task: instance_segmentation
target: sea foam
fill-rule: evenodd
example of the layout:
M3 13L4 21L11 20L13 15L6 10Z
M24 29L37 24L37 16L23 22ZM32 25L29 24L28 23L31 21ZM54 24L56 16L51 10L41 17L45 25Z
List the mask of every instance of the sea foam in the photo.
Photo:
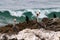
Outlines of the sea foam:
M39 9L26 9L23 11L13 11L9 10L9 11L12 16L20 17L24 14L22 13L29 12L30 12L34 15L32 16L36 16L36 12L40 12L40 14L38 18L41 18L48 17L46 16L52 12L60 12L60 9L43 9L45 10Z

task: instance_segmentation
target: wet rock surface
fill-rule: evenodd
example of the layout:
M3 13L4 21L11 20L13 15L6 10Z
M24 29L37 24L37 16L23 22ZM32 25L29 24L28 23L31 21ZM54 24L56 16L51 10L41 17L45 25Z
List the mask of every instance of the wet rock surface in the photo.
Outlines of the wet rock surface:
M12 24L9 24L4 27L0 27L0 34L1 32L0 36L1 34L0 39L4 40L59 40L60 36L60 19L58 18L54 18L50 19L46 18L43 18L41 22L36 22L36 20L32 20L28 22L30 23L26 23L26 22L16 24L16 29L15 27L14 29ZM7 34L6 36L4 35ZM44 29L41 29L42 28ZM15 30L16 30L16 31L15 32ZM51 38L52 36L52 39ZM4 38L5 39L3 39L3 38ZM17 39L15 39L15 38L16 38ZM55 39L53 39L53 38L54 38Z
M60 19L58 18L52 18L54 19L49 19L44 22L44 20L42 20L45 25L46 25L45 29L55 31L60 31ZM47 22L46 23L46 21L47 21Z
M58 18L49 19L47 18L43 18L42 21L37 23L36 20L32 21L34 20L30 21L29 22L29 23L24 22L22 23L16 24L16 29L15 27L14 29L12 24L9 24L4 27L0 27L0 33L4 33L13 34L18 32L22 30L27 28L32 29L38 29L43 28L47 30L58 31L60 31L60 19ZM14 31L15 30L17 31Z

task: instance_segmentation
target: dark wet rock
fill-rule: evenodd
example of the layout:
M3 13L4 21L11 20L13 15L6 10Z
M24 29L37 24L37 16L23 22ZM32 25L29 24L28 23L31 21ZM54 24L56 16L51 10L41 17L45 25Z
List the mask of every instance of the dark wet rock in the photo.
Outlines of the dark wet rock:
M11 24L9 24L4 27L9 27L7 26L11 27L14 25Z
M20 39L23 40L25 39Z
M40 39L43 40L45 40L45 38Z
M0 34L2 31L4 30L0 30Z
M53 18L51 19L45 18L42 19L43 24L40 23L40 25L43 29L44 28L48 30L59 31L60 31L60 19L58 18ZM47 27L44 26L45 24L46 26Z
M44 22L40 22L39 24L38 22L39 27L41 28L45 28L46 26Z
M41 38L40 36L35 34L36 37Z
M4 35L2 40L8 40L8 37L5 35Z
M48 18L44 18L43 17L42 22L46 23L50 20Z
M6 30L6 31L3 32L6 33L10 30Z
M13 25L11 24L9 24L4 27L0 27L0 33L2 33L13 34L17 33L22 30L27 28L32 29L38 29L43 28L47 30L49 30L60 31L60 19L58 18L54 18L50 19L46 18L43 18L42 21L37 23L36 20L32 20L28 21L29 23L28 24L25 22L16 24L16 26L17 26L15 31L14 32L15 27L13 30ZM52 20L56 19L55 20L55 21ZM17 31L17 32L16 33L16 31Z
M17 38L12 38L14 39L8 39L11 40L17 40Z
M47 18L43 18L42 21L45 25L47 25L49 21L49 19Z

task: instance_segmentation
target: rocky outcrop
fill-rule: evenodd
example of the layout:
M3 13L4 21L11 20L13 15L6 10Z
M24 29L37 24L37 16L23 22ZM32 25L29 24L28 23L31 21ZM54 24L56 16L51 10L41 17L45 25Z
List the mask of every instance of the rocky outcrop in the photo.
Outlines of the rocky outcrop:
M40 29L25 29L19 32L17 33L19 34L10 35L10 36L6 34L2 34L0 35L0 39L7 38L9 40L60 40L59 38L60 36L60 30L59 32L49 31L51 30L46 30L42 28Z
M44 19L42 20L45 25L46 25L45 29L50 30L56 31L60 31L60 19L58 18L54 18L52 19L46 19L48 20ZM45 20L45 21L44 22L44 20Z
M34 21L32 20L32 21L29 21L29 23L23 22L23 23L18 23L18 24L16 24L16 28L13 28L13 25L12 24L9 24L3 27L0 27L0 33L2 33L0 34L0 39L2 39L3 40L3 38L7 40L60 40L59 38L60 38L60 19L59 18L52 18L53 19L43 18L41 22L36 22L36 20L35 20ZM14 30L14 29L16 29ZM16 30L16 31L15 31Z
M32 29L38 29L43 28L47 30L58 31L60 31L60 19L58 18L49 19L47 18L43 18L42 21L37 23L36 20L32 21L34 20L29 21L29 23L24 22L22 23L16 24L16 29L15 27L14 29L12 24L9 24L4 27L0 27L0 33L2 33L13 34L17 33L22 30L27 28ZM16 31L14 31L15 28Z

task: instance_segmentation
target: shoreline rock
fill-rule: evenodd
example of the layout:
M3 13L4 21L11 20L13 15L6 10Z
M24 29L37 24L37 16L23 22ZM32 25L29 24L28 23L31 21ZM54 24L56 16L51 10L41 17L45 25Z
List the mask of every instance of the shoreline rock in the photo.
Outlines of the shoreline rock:
M59 35L60 35L60 19L57 19L55 18L57 20L53 21L54 18L53 19L47 19L47 18L44 18L44 19L43 18L41 22L38 22L38 23L35 20L31 20L31 21L30 20L28 24L26 22L20 23L19 24L16 24L16 27L18 32L14 31L14 29L12 28L13 26L12 24L9 24L4 27L0 27L0 32L2 35L1 36L5 34L7 34L8 38L12 38L11 40L15 38L18 38L18 40L23 40L23 39L28 40L29 37L29 35L32 35L32 37L35 37L35 39L34 40L44 40L45 39L48 38L48 40L55 40L53 39L54 38L56 37L56 40L59 40L59 38L60 36ZM24 35L27 36L27 39L23 38L21 39L20 37L22 36L22 37L24 37ZM33 40L33 38L29 40ZM51 38L53 36L53 38L52 39ZM49 35L50 37L48 38ZM50 36L51 34L52 36ZM41 29L41 28L43 28ZM44 35L46 35L44 36ZM26 34L27 33L27 34ZM57 34L56 33L57 33ZM26 34L26 35L25 35ZM53 35L54 35L54 36ZM56 36L57 36L57 37ZM20 38L20 39L19 38Z

